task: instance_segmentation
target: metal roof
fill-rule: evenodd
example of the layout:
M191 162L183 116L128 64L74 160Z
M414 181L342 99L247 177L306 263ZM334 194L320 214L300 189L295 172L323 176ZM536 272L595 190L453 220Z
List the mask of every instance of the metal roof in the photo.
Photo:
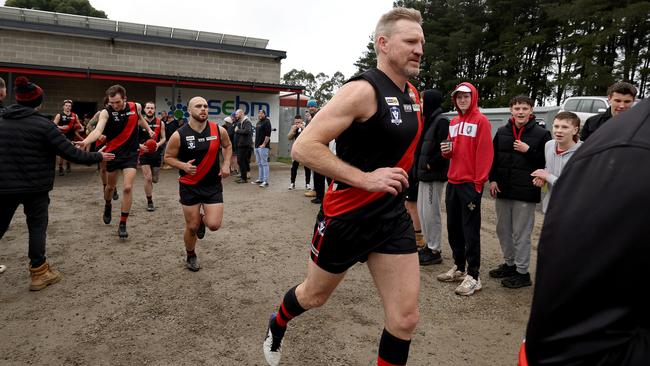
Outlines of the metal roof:
M207 32L177 28L117 21L107 19L44 11L2 6L0 10L0 28L20 29L94 38L175 45L180 47L207 48L220 51L255 55L280 59L286 58L286 51L266 49L269 40L221 33Z

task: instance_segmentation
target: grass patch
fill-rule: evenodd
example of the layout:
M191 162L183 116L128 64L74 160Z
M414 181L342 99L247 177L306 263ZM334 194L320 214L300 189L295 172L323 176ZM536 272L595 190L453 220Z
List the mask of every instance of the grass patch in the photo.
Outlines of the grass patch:
M287 164L292 164L292 160L291 157L277 157L277 161L280 162Z

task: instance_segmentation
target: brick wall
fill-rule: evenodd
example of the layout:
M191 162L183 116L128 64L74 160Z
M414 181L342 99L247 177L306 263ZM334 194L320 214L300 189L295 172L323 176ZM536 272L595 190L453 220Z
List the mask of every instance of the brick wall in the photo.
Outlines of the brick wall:
M42 65L153 74L239 81L253 81L271 83L280 83L280 62L270 58L255 56L234 54L209 50L183 48L153 44L132 43L117 40L113 43L107 40L94 39L24 31L0 29L0 60L10 63Z

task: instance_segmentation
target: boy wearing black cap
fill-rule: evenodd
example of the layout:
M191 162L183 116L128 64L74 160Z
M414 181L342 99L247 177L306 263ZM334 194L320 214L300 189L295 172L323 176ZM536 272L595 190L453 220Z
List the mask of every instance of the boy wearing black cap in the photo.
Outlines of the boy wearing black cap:
M40 290L51 284L58 282L61 278L59 272L50 269L45 256L46 234L48 219L49 191L53 189L55 155L60 155L73 162L90 164L113 159L114 155L109 153L87 152L75 148L50 120L38 113L43 100L43 90L37 85L28 81L26 77L18 77L15 82L15 92L17 104L8 107L0 116L0 203L0 239L4 235L18 206L23 205L29 232L29 252L31 277L30 290ZM16 138L22 136L30 138Z

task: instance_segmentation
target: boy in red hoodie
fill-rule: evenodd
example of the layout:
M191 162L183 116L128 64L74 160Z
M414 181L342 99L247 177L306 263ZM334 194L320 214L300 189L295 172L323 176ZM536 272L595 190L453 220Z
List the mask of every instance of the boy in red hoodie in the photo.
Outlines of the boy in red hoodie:
M479 277L480 259L480 232L481 220L480 209L483 187L488 178L494 155L491 136L491 125L487 117L480 113L478 106L478 92L472 84L465 81L456 87L452 93L452 101L459 114L449 124L449 140L441 143L442 156L451 160L448 175L446 198L448 239L451 247L455 264L450 270L437 276L438 280L445 282L462 282L455 290L457 295L469 296L483 288Z

